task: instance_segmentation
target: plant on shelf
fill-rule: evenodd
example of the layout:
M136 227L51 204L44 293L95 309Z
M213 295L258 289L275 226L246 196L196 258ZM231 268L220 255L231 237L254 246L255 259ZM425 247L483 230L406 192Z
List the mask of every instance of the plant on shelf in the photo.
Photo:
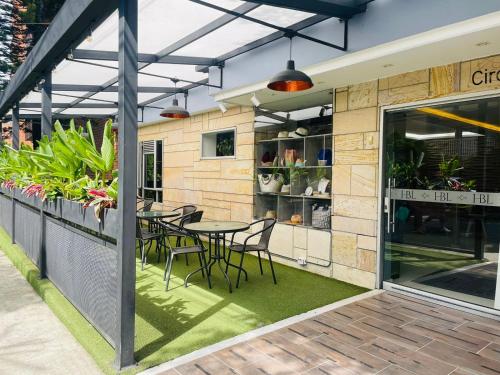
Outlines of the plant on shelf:
M3 187L11 190L15 188L21 189L23 194L29 197L37 197L43 200L51 200L60 197L70 200L82 202L89 206L94 207L97 218L104 207L116 207L116 193L118 181L116 171L113 171L115 156L114 146L115 140L111 129L112 121L108 120L104 126L103 142L99 151L96 146L90 122L86 123L86 134L81 127L77 128L71 119L68 130L64 130L59 121L54 124L54 132L50 140L45 135L38 143L38 148L34 150L23 143L18 151L6 145L0 152L0 182Z
M299 195L304 193L306 186L306 182L305 177L308 176L308 169L301 167L290 166L289 172L290 176L291 194L294 195Z

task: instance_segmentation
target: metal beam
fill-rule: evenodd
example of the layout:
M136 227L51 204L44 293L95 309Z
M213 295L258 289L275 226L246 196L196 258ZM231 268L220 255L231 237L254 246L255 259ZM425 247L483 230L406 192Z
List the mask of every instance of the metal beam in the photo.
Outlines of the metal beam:
M226 61L230 59L238 56L260 47L280 39L286 36L286 33L282 31L277 31L273 33L254 41L247 44L217 57L217 60L221 61ZM316 15L311 17L290 26L288 29L299 31L317 24L331 18L332 17L320 15ZM196 71L204 71L208 68L205 66L196 67Z
M41 107L42 111L41 122L41 131L43 137L45 135L51 138L52 128L52 75L50 71L44 78L41 89ZM20 103L20 106L22 109L24 104Z
M190 44L214 31L215 31L238 18L238 16L229 14L225 14L197 30L189 34L172 44L166 47L157 53L158 56L163 57L169 55L182 48ZM240 14L245 14L259 7L258 4L245 3L234 9ZM118 77L114 77L106 82L103 86L108 87L113 86L118 81ZM139 70L151 65L146 63L141 63L139 66ZM85 96L85 98L89 98L95 94L95 92L88 92ZM71 103L74 104L78 103L85 99L77 99ZM209 83L207 79L205 83Z
M138 97L137 91L138 81L137 42L138 0L119 0L119 80L118 139L118 154L119 180L118 203L118 221L119 225L117 242L118 278L118 298L116 364L119 369L134 365L135 309L135 278L136 267L135 248L137 175L137 153L138 131L137 105Z
M155 63L170 64L195 65L205 65L210 66L217 65L217 60L213 58L188 56L170 55L161 57L158 55L152 54L140 53L138 56L138 62L151 64ZM71 51L70 56L72 59L85 60L118 61L118 52L97 50L78 49Z
M171 93L166 93L159 96L149 99L138 104L139 107L150 107L150 104L171 96L175 94ZM184 88L186 92L194 88L198 87L203 86L208 82L208 77L207 79L201 80L192 84L185 86Z
M53 103L50 107L50 103L46 103L49 109L54 108L62 109L75 108L97 108L101 109L106 108L117 108L117 103L80 103L75 105L71 105L71 103ZM44 104L28 102L18 104L20 109L33 109L42 108L42 113L47 119L47 124L51 125L51 114L45 115L45 109Z
M8 112L15 102L19 100L33 88L41 78L44 73L49 71L60 61L64 58L70 48L79 44L85 35L82 31L93 25L97 25L110 15L116 8L118 0L101 1L97 0L68 0L63 5L52 22L11 79L0 100L0 116Z
M92 119L105 119L112 118L112 115L108 114L92 114L84 113L77 114L53 113L53 119L73 119L77 118ZM20 113L19 119L32 120L38 120L42 117L40 114L32 113ZM5 121L12 121L12 116L10 115L5 116Z
M250 2L291 9L333 17L344 19L348 19L356 14L366 11L366 3L373 0L366 1L352 0L349 2L344 1L340 2L335 0L310 0L306 1L300 0L246 0Z
M213 9L230 14L235 15L241 18L269 28L284 32L285 36L290 37L298 37L326 46L343 51L346 51L346 46L341 46L322 40L303 34L299 33L298 31L283 27L264 21L260 19L248 16L249 15L240 14L234 10L227 9L203 0L190 0L190 1L207 7Z
M53 84L52 89L53 93L58 91L77 92L90 92L94 93L103 92L118 92L118 86L91 85L65 84ZM181 93L185 91L181 88L154 86L150 87L146 86L138 86L138 92L145 93Z
M20 142L19 133L19 107L17 103L16 104L12 110L12 145L14 149L18 150L19 148L19 140Z

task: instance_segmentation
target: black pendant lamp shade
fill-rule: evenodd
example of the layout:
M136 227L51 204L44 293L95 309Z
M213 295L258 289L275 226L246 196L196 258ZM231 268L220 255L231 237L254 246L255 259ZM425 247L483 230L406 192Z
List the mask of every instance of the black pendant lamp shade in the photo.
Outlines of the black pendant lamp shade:
M190 113L184 108L180 107L177 99L176 93L175 92L173 102L172 100L172 105L163 109L159 116L173 119L182 119L190 117ZM170 79L174 84L175 89L177 87L177 83L179 80L175 78ZM186 103L187 108L187 92L185 93Z
M287 62L286 69L278 73L273 77L272 77L267 86L270 89L275 91L292 92L301 91L306 90L312 88L314 84L309 76L303 72L295 69L295 63L292 59L292 38L290 35L290 49L289 53L290 58Z
M295 64L293 60L288 60L286 70L280 72L273 77L269 82L267 86L270 89L276 91L283 91L288 92L301 91L309 89L314 85L310 77L303 72L295 69Z
M180 119L191 117L188 111L183 108L179 106L177 98L173 98L172 106L170 106L164 109L160 114L160 116L167 118Z

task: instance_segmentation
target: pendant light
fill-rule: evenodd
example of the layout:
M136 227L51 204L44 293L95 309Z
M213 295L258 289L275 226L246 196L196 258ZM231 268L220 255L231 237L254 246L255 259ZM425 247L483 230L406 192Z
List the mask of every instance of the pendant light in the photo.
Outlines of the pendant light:
M314 84L309 76L303 72L295 69L295 63L292 59L292 37L288 37L290 38L290 48L289 59L285 70L278 73L270 80L267 86L270 89L276 91L293 92L306 90L312 88Z
M174 98L171 106L165 108L160 114L160 116L167 118L178 119L182 119L190 117L190 116L189 112L185 109L179 106L179 104L176 96L177 92L174 93ZM177 84L178 80L176 79L171 79L174 84L175 88Z

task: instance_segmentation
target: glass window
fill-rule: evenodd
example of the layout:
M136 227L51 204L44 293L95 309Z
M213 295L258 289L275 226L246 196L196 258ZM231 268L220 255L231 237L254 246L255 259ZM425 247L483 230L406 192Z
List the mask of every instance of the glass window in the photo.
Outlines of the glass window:
M214 158L235 157L235 129L221 131L205 133L202 136L202 158Z
M156 202L162 202L162 182L163 160L163 140L159 140L155 141L146 141L141 143L139 150L140 163L142 164L142 173L140 168L138 168L138 173L140 177L138 180L138 196L145 198L152 199Z

